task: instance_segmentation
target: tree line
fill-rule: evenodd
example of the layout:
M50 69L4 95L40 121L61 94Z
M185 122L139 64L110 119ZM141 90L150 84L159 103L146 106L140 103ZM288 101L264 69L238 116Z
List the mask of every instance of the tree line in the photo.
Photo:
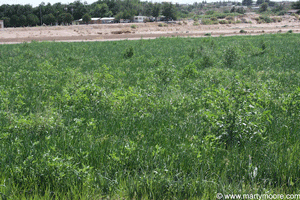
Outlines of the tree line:
M46 4L43 1L39 6L33 7L30 5L19 5L21 4L12 5L4 4L0 6L0 19L4 20L5 27L12 27L33 26L47 24L45 25L66 24L70 24L73 20L77 20L83 18L84 21L89 21L91 17L114 17L117 21L121 19L128 19L132 20L134 16L139 15L158 17L158 16L163 15L167 20L190 17L194 15L201 15L203 10L206 10L205 6L208 4L205 0L200 3L194 2L196 3L189 5L184 5L168 3L167 2L159 3L146 2L138 0L99 0L91 4L87 4L87 2L82 3L81 1L77 0L69 4L56 3L51 5L50 3ZM265 4L271 6L276 3L269 0L257 0L255 5ZM254 0L243 0L242 3L237 3L239 5L251 6ZM225 1L211 3L214 7L218 8L227 4ZM300 0L293 3L292 8L300 9ZM237 2L232 2L234 6Z
M162 3L142 2L139 0L99 0L91 4L83 3L78 0L68 4L56 3L51 5L50 3L46 4L42 2L39 6L33 7L30 5L12 5L4 4L0 6L0 19L4 20L5 27L15 27L30 26L43 25L68 24L75 20L83 18L88 19L92 17L114 17L118 20L123 19L133 19L134 16L139 15L143 15L157 17L160 15L164 15L167 19L176 19L180 11L173 3Z

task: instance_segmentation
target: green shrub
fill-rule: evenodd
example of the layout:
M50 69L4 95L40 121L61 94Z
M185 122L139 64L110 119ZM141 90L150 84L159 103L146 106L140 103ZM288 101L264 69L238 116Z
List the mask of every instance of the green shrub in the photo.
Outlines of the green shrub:
M247 31L246 31L242 29L241 28L240 33L247 33Z
M210 11L206 11L205 14L206 15L212 15L216 12L213 10L208 10Z
M215 21L219 20L215 17L211 17L210 20Z
M219 23L222 24L228 24L228 21L226 20L220 20Z
M234 63L237 59L238 55L236 51L236 48L233 46L229 47L228 46L225 50L224 57L224 63L226 67L231 67L235 64Z
M131 26L132 29L136 29L137 27L138 26L134 24L132 25Z
M209 25L214 24L212 23L214 22L209 19L202 19L201 22L203 25Z
M232 16L227 16L226 19L229 20L234 20L234 17Z
M123 56L125 59L130 58L134 55L134 51L133 47L130 47L124 50L126 51L123 52Z

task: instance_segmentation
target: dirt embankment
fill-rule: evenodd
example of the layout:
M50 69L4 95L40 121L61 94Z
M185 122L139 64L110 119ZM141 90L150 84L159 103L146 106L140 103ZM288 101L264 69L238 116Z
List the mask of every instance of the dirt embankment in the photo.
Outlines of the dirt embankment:
M177 22L173 24L168 24L158 25L162 23L136 23L134 27L133 24L110 24L88 25L58 26L29 27L19 28L7 28L0 30L0 44L7 43L16 43L29 42L33 40L38 41L100 41L113 40L150 38L178 36L183 37L201 37L207 35L218 36L222 35L226 36L231 35L254 35L268 33L286 32L291 30L295 33L300 32L300 22L296 17L290 16L284 16L280 17L281 21L272 23L259 23L254 19L259 16L255 14L250 14L237 18L236 20L249 22L247 23L228 24L208 25L196 25L193 21ZM244 29L244 33L240 32Z

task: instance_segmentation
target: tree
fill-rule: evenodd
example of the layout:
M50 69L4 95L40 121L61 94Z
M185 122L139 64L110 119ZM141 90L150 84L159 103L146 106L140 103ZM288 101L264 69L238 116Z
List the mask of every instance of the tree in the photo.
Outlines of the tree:
M71 24L73 20L73 16L69 13L63 13L59 15L58 20L60 24L64 23L65 24Z
M85 15L84 14L82 18L83 22L85 22L86 24L90 23L88 22L91 21L91 17L87 12Z
M238 7L240 8L237 8L236 12L240 14L244 14L246 12L244 8L242 7Z
M230 11L230 13L232 13L236 12L235 6L233 6Z
M176 20L176 11L174 5L171 3L163 3L162 6L162 13L167 19L168 20L172 19L175 20Z
M260 5L259 12L263 12L267 11L268 7L268 3L266 2Z
M25 15L21 15L19 18L19 25L22 26L26 26L27 22L27 19Z
M264 3L266 1L262 0L257 0L256 3L256 5L260 5Z
M253 2L252 0L243 0L242 3L242 5L247 6L251 6Z
M298 1L293 3L292 6L293 9L300 9L300 0L298 0Z
M19 17L17 15L13 15L12 17L11 15L10 22L11 26L15 27L19 26Z
M93 17L104 17L109 15L109 6L108 8L107 4L103 3L101 4L97 4L95 8L93 9L91 13Z
M155 17L155 21L157 21L157 17L159 16L160 12L160 4L156 3L155 3L152 8L152 16Z
M152 2L146 3L148 2L144 2L144 6L143 15L150 16L152 15L153 5L153 3Z
M5 27L9 27L10 25L10 18L8 17L2 17L3 22L4 20L4 25Z
M27 22L29 26L34 26L38 24L39 22L39 20L37 16L33 14L29 14L28 16L27 14Z
M56 23L56 19L54 15L52 13L45 15L43 18L43 22L47 25L51 25Z

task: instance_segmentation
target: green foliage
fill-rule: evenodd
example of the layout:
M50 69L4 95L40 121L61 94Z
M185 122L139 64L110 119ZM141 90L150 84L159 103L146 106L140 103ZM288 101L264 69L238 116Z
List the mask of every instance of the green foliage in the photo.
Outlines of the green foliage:
M213 10L209 10L205 12L205 15L212 15L216 12Z
M112 16L112 14L109 9L108 5L105 3L100 3L102 4L98 4L92 9L91 14L94 17L109 17L111 14Z
M243 0L242 3L242 5L247 6L251 6L253 2L252 0Z
M270 23L276 21L276 18L274 21L274 17L272 20L268 15L264 15L260 16L257 18L254 19L259 23Z
M246 31L242 29L241 28L240 33L247 33L247 31Z
M62 23L66 25L67 24L71 24L73 20L73 16L69 13L63 13L59 15L58 20L58 21L61 25Z
M27 22L29 26L36 26L39 22L39 20L37 16L33 14L29 14L28 16L27 14L26 20L27 18Z
M161 8L160 4L156 3L153 5L152 13L151 11L153 18L154 16L156 20L158 16L159 18L159 15Z
M300 9L300 0L297 0L299 1L293 2L292 7L294 9Z
M233 47L228 47L225 49L224 56L224 62L225 66L230 67L232 67L235 63L236 60L238 60L238 55L240 54L238 54L236 49L234 48L236 47L231 46Z
M6 199L215 199L217 193L234 193L238 194L265 193L297 194L299 190L299 163L295 161L300 155L300 123L299 119L300 103L299 34L267 34L259 36L213 37L193 38L160 38L153 40L71 43L35 42L0 46L0 196Z
M56 19L53 14L50 13L50 14L44 16L43 20L43 24L44 23L47 25L54 25L56 23Z
M168 3L164 2L163 1L161 9L162 11L162 15L164 15L167 19L168 20L176 20L177 18L177 13L175 7L172 3Z
M83 15L82 17L83 23L84 21L87 25L91 20L91 15L87 13Z
M138 26L134 24L132 25L131 26L132 29L136 29L137 27Z
M267 11L268 7L268 3L264 2L266 3L262 3L259 8L259 12L263 12Z
M220 20L219 23L222 24L228 24L228 21L226 20Z
M125 50L123 53L123 57L126 58L130 58L134 55L134 51L133 47L130 47L126 49Z

